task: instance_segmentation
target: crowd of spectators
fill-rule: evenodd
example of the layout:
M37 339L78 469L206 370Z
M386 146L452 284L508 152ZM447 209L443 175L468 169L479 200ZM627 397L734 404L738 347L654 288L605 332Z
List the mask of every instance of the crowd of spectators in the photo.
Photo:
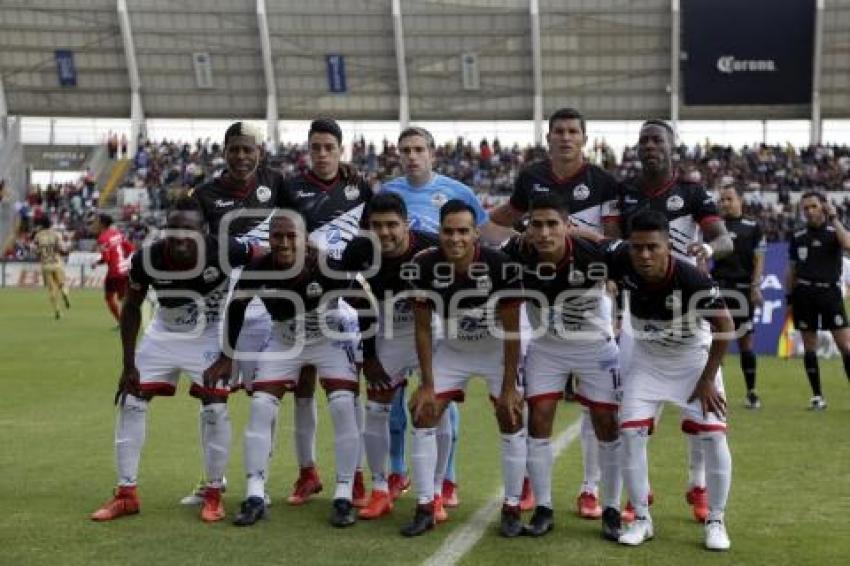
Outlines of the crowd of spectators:
M761 145L737 149L706 143L674 148L673 161L679 175L713 189L732 184L742 186L746 192L745 213L759 220L768 241L784 241L799 223L799 213L791 203L791 193L813 189L850 192L850 148L843 146L815 146L799 149L789 146ZM139 242L162 217L161 213L176 194L198 185L225 169L225 159L220 144L207 139L192 144L168 140L146 142L137 150L124 185L145 189L148 197L148 209L125 208L117 219L130 238ZM524 165L545 156L545 151L538 147L504 146L496 139L477 142L460 138L437 147L435 170L473 187L487 208L503 202L510 194L517 174ZM28 242L33 220L46 213L71 241L88 240L85 216L97 206L98 193L90 172L78 182L32 189L25 202L15 203L22 229L7 257L26 258L31 254ZM386 139L377 145L360 137L351 143L347 157L377 190L385 180L402 174L397 146ZM588 159L626 182L640 174L640 164L635 148L625 148L618 160L615 151L603 141L595 141L587 147ZM268 164L289 177L309 167L306 145L282 144L275 148L267 147ZM850 221L850 201L850 197L835 203L840 216ZM125 140L109 136L110 152L126 153Z

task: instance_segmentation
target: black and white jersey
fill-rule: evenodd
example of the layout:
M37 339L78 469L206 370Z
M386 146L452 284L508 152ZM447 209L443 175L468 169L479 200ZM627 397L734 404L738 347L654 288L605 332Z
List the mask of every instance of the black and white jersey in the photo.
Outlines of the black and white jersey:
M570 217L575 224L601 233L603 221L619 219L618 184L614 177L602 169L592 164L586 164L572 176L567 178L558 178L553 171L551 161L546 160L534 163L521 170L515 182L514 190L509 201L513 208L524 213L529 211L531 202L538 196L551 193L558 195L569 211Z
M617 241L608 245L608 257L609 277L616 281L621 289L628 292L632 328L635 334L635 342L660 359L664 357L681 357L700 349L705 349L711 342L711 332L706 318L713 311L725 309L725 304L716 283L689 262L672 257L664 280L658 283L647 283L634 269L629 256L628 243Z
M607 278L606 251L608 243L597 244L582 238L566 238L566 256L557 264L539 261L536 252L529 245L521 245L520 237L514 237L503 246L503 250L511 260L522 265L522 280L529 320L534 329L545 326L547 330L546 336L560 340L568 340L576 337L575 332L592 332L597 337L611 337L610 321L600 317L600 300L605 293L604 284Z
M497 309L498 304L521 301L521 276L515 264L511 265L508 257L499 250L492 250L478 245L473 260L466 272L457 272L438 247L420 252L413 260L414 267L404 274L412 288L418 292L414 300L415 306L427 304L444 320L447 340L456 346L465 347L487 346L493 337L489 327L500 327L500 321ZM491 296L497 293L504 293L504 297L487 305Z
M159 240L144 246L132 256L128 282L133 289L140 291L148 287L153 289L159 304L156 317L169 331L191 331L200 325L199 317L203 316L207 323L218 323L228 292L229 267L242 267L250 261L253 249L249 244L233 239L228 240L227 256L230 266L222 266L219 260L219 246L217 240L208 236L205 240L204 253L193 273L188 272L193 268L176 267L169 256L166 240Z
M842 267L842 248L837 236L835 228L827 223L819 227L807 227L794 233L790 241L789 250L790 261L795 262L795 275L798 282L808 282L834 284L838 284L841 277Z
M688 245L702 240L701 229L714 222L721 221L714 199L702 185L683 181L675 177L666 184L648 193L635 184L626 184L622 186L620 205L623 233L628 238L628 226L630 218L640 211L648 209L664 213L669 223L669 230L674 256L696 265L696 258L687 254Z
M238 218L227 225L227 236L236 237L255 245L268 246L269 221L275 208L294 209L294 203L281 174L265 167L261 167L247 184L236 183L230 179L226 172L220 176L202 185L190 193L201 205L205 218L209 224L210 234L217 238L222 220L228 213L242 209L254 210L258 213Z
M338 176L333 180L326 183L309 171L305 174L286 181L286 185L294 203L295 208L304 218L311 243L324 252L333 260L340 260L344 249L357 234L361 226L361 219L365 206L373 196L372 190L364 180L358 179L347 181Z
M348 288L349 282L343 272L323 273L319 265L321 258L312 250L307 253L301 272L286 278L279 276L269 277L270 272L285 272L283 268L275 267L271 253L265 255L257 261L246 267L239 276L234 293L235 300L252 300L255 296L261 300L273 321L283 323L281 330L285 341L294 342L301 339L309 343L319 341L324 335L320 319L324 318L327 327L338 331L338 316L333 302L324 295L330 291Z
M410 230L409 235L409 247L406 253L396 258L381 257L380 250L371 239L361 236L352 240L343 253L340 269L349 272L368 274L377 266L377 272L364 278L368 288L377 301L379 309L377 318L381 329L389 329L388 316L392 315L393 336L412 335L414 331L412 302L406 299L392 300L397 294L411 290L409 281L405 279L405 275L411 267L413 257L420 252L437 245L438 240L433 234ZM392 311L387 307L387 301L391 301Z
M750 285L754 266L754 259L757 252L764 253L767 246L758 223L754 220L739 217L724 219L726 227L734 244L734 250L732 254L721 259L715 259L712 271L712 277L725 286L743 284Z

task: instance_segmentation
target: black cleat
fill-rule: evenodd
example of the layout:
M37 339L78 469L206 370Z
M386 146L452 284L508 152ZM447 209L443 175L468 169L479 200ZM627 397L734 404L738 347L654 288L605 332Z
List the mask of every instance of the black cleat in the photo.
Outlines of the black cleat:
M602 517L602 537L607 540L617 542L619 539L621 532L621 516L620 511L612 507L607 507L603 510Z
M511 506L503 503L501 514L500 535L507 538L513 538L523 534L523 526L521 520L521 510L519 505Z
M71 307L68 295L63 295L63 298L66 309L70 309Z
M761 402L759 397L755 391L749 391L746 396L745 407L749 409L757 409L761 408Z
M241 503L239 512L232 523L237 526L249 526L253 525L259 520L266 516L266 507L263 497L249 497Z
M544 536L554 528L553 509L543 506L537 506L528 524L523 526L523 534L528 536L537 537Z
M347 499L339 498L333 500L330 522L332 526L341 528L353 525L356 521L356 514L355 509L351 501Z
M433 529L436 523L434 513L434 507L433 502L426 504L417 504L415 514L412 522L404 526L400 531L403 536L407 537L420 536L429 530Z

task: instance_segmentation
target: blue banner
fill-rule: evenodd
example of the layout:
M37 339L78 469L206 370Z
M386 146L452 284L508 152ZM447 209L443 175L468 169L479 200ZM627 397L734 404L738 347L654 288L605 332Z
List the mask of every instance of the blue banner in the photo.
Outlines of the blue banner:
M76 87L77 83L77 75L74 60L73 52L69 50L55 50L55 57L57 69L58 79L60 86Z
M347 92L345 64L345 60L343 55L335 54L326 55L326 60L328 80L329 90L333 93L343 93Z
M760 308L755 308L754 319L754 352L758 354L771 355L776 355L786 316L785 291L785 274L788 263L788 243L774 243L767 246L761 289L765 304ZM730 345L730 351L737 352L737 344Z

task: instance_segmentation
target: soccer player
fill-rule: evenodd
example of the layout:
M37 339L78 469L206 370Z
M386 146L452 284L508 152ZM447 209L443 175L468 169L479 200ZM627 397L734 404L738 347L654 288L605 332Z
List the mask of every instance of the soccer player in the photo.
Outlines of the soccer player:
M91 230L97 237L97 243L101 256L99 260L91 265L92 269L101 264L107 264L107 273L104 283L105 301L109 310L120 325L120 303L124 298L127 292L128 274L130 267L130 255L133 251L134 247L113 224L113 218L107 214L98 214L93 217L89 225Z
M231 425L226 403L229 389L223 384L204 385L203 374L218 352L220 340L219 312L228 290L227 267L220 264L219 257L226 254L230 266L245 265L253 255L253 247L235 240L228 241L226 250L220 252L218 243L206 234L203 216L196 202L188 197L177 201L168 213L166 236L134 254L131 262L129 290L121 313L121 337L124 366L119 380L116 402L119 406L115 434L118 485L113 498L90 516L94 521L106 521L140 512L136 485L141 451L145 440L148 405L154 395L173 396L181 370L192 378L191 394L202 402L201 416L206 425L202 430L206 484L200 518L209 523L225 518L221 490L231 442ZM149 288L153 288L159 303L155 318L146 330L137 349L136 342L141 323L141 307Z
M525 532L532 536L543 536L554 527L551 488L553 457L551 443L552 428L558 402L562 397L567 376L571 373L580 374L576 398L587 408L598 440L603 500L603 537L616 542L620 534L620 498L622 489L617 414L620 381L617 350L610 316L601 316L600 304L606 295L607 272L604 246L570 235L568 218L563 199L552 193L539 196L530 202L530 218L525 236L512 239L503 249L509 257L523 265L523 287L528 294L526 303L532 328L544 332L531 338L525 361L525 393L529 409L528 468L537 505Z
M755 390L756 380L756 357L753 351L753 308L763 306L763 297L760 289L764 263L766 244L760 228L757 222L743 217L743 192L738 186L730 185L720 189L719 208L727 229L732 237L734 244L734 253L714 262L712 276L724 292L724 296L727 306L739 308L732 309L736 332L741 331L741 336L737 339L740 355L740 363L747 387L745 406L750 409L758 409L762 404Z
M634 214L631 220L628 244L617 242L611 245L608 262L609 274L628 294L631 324L635 332L633 350L626 372L620 418L624 450L623 476L635 511L635 519L618 539L624 545L638 545L653 537L653 524L649 512L649 488L647 454L647 440L659 407L665 402L676 403L682 410L682 429L699 439L705 448L709 511L705 524L705 546L711 550L726 550L731 546L724 524L724 513L731 481L731 457L726 438L726 404L720 377L720 366L734 327L719 290L711 279L695 266L672 255L668 221L661 212L648 210Z
M733 243L713 199L703 186L680 179L671 165L675 135L671 127L662 120L648 120L640 129L637 152L642 167L640 176L633 182L622 186L620 205L621 226L627 236L630 219L642 210L648 209L660 212L668 219L673 256L704 268L709 258L720 259L733 252ZM701 443L696 435L687 433L689 461L688 470L689 479L686 500L692 507L693 517L699 522L704 522L708 512L706 492L705 461ZM625 320L620 336L620 367L627 367L631 349L631 332ZM631 508L627 505L625 512L627 520L631 514ZM617 236L616 230L610 230L609 235Z
M804 366L812 391L809 409L824 410L827 404L822 392L817 354L817 330L830 331L842 356L846 375L850 380L850 331L839 285L841 274L843 252L850 251L850 234L838 218L834 208L821 193L810 191L802 195L800 205L806 224L805 228L793 234L789 248L790 260L786 277L787 301L792 313L795 327L801 332L804 348Z
M528 214L532 201L543 195L555 195L569 212L572 224L578 228L576 235L588 237L616 232L619 221L618 183L610 174L585 160L583 149L587 143L586 122L582 114L574 108L560 108L549 117L549 130L546 136L548 151L547 159L527 165L518 175L509 201L492 212L490 218L494 223L504 226L513 226ZM598 519L602 514L597 495L597 487L600 480L599 448L596 434L588 409L583 406L580 442L582 449L584 477L576 502L579 516L589 519ZM599 306L605 316L611 316L613 306L611 300L603 298Z
M60 319L61 315L58 297L61 294L66 309L70 309L70 303L68 291L65 280L64 266L61 257L66 252L64 243L60 234L51 228L51 224L49 219L46 215L38 222L39 228L33 238L37 255L41 264L43 278L45 286L48 290L50 301L54 311L56 320Z
M324 118L312 121L308 135L310 167L305 173L287 181L287 188L294 201L294 207L304 218L311 243L328 256L331 261L339 261L347 245L358 233L364 208L372 197L372 189L351 165L341 163L342 145L342 131L335 120ZM320 492L322 487L315 461L315 449L317 422L317 408L314 396L316 377L314 368L306 368L295 391L294 442L299 469L299 476L287 501L293 505L303 504L314 494ZM357 507L364 507L368 501L362 474L358 466L354 487L354 502ZM357 315L344 301L340 306L340 324L356 329ZM357 395L357 409L358 427L363 430L362 413Z
M399 194L404 200L409 212L410 228L436 235L440 224L439 210L448 200L458 199L467 203L475 212L475 222L483 240L496 246L512 235L513 231L496 225L489 220L486 212L472 189L462 183L433 171L436 146L432 135L425 128L410 127L402 131L398 139L399 154L404 176L389 181L383 186L383 190ZM391 415L391 490L399 491L408 487L404 458L404 437L407 421L404 405L404 389L400 388L396 394ZM448 466L442 496L447 507L458 506L457 479L454 463L458 436L459 412L453 402L449 407L451 431ZM439 436L442 443L448 441L442 432Z
M402 276L402 270L414 255L437 244L437 238L427 233L410 230L405 202L396 193L381 193L373 198L367 206L364 216L368 228L377 238L380 247L376 248L369 237L359 237L352 241L343 253L342 268L348 272L371 273L369 269L378 268L368 277L362 276L362 288L372 295L376 304L370 310L369 305L356 304L361 310L359 324L363 348L363 369L367 382L366 420L363 441L373 480L369 505L359 511L360 518L375 519L389 513L393 507L393 502L400 494L399 488L391 491L387 474L387 460L390 448L389 420L392 402L398 389L404 387L412 371L418 371L418 360L415 349L413 311L409 296L409 286Z
M237 343L248 305L256 296L261 299L273 321L269 339L263 349L252 386L251 407L244 443L244 462L247 481L246 497L234 522L238 526L252 525L265 515L265 483L280 401L286 391L294 391L303 367L313 365L326 392L334 430L334 450L336 458L336 485L330 522L335 527L345 527L356 523L356 514L352 502L352 489L361 441L355 415L355 395L358 385L351 344L353 336L337 339L327 334L327 329L336 329L335 315L326 293L349 286L344 274L334 277L322 272L319 262L324 261L315 248L307 246L307 235L301 218L294 212L280 212L272 219L269 237L270 252L243 271L226 310L227 343L205 378L209 383L228 378L232 371L232 345Z
M441 499L443 472L437 461L442 458L436 437L436 427L442 418L450 400L463 401L466 384L473 374L484 377L495 406L501 438L503 482L505 495L500 531L503 536L514 537L522 533L520 502L526 459L526 437L522 415L523 402L518 388L519 336L519 275L511 277L506 268L507 257L499 251L480 246L474 208L462 200L449 200L440 210L439 247L420 252L415 258L410 275L411 286L418 292L414 300L415 340L422 382L409 401L414 428L412 446L413 479L418 503L413 521L401 530L404 536L421 535L447 518ZM434 312L444 321L446 337L434 348L431 317Z
M226 168L220 175L206 182L189 193L199 204L213 236L235 237L241 241L263 248L268 246L269 219L276 208L292 209L294 204L284 183L283 176L265 165L264 136L260 129L248 122L235 122L228 127L224 135L224 153ZM249 306L237 350L246 354L235 366L240 379L239 385L250 392L251 380L256 368L256 359L250 359L249 352L259 352L267 339L271 323L268 313L258 299ZM181 504L196 505L202 502L206 480L202 478L189 495L181 499ZM237 268L231 275L231 289L239 272ZM201 417L200 426L203 435L205 421Z

